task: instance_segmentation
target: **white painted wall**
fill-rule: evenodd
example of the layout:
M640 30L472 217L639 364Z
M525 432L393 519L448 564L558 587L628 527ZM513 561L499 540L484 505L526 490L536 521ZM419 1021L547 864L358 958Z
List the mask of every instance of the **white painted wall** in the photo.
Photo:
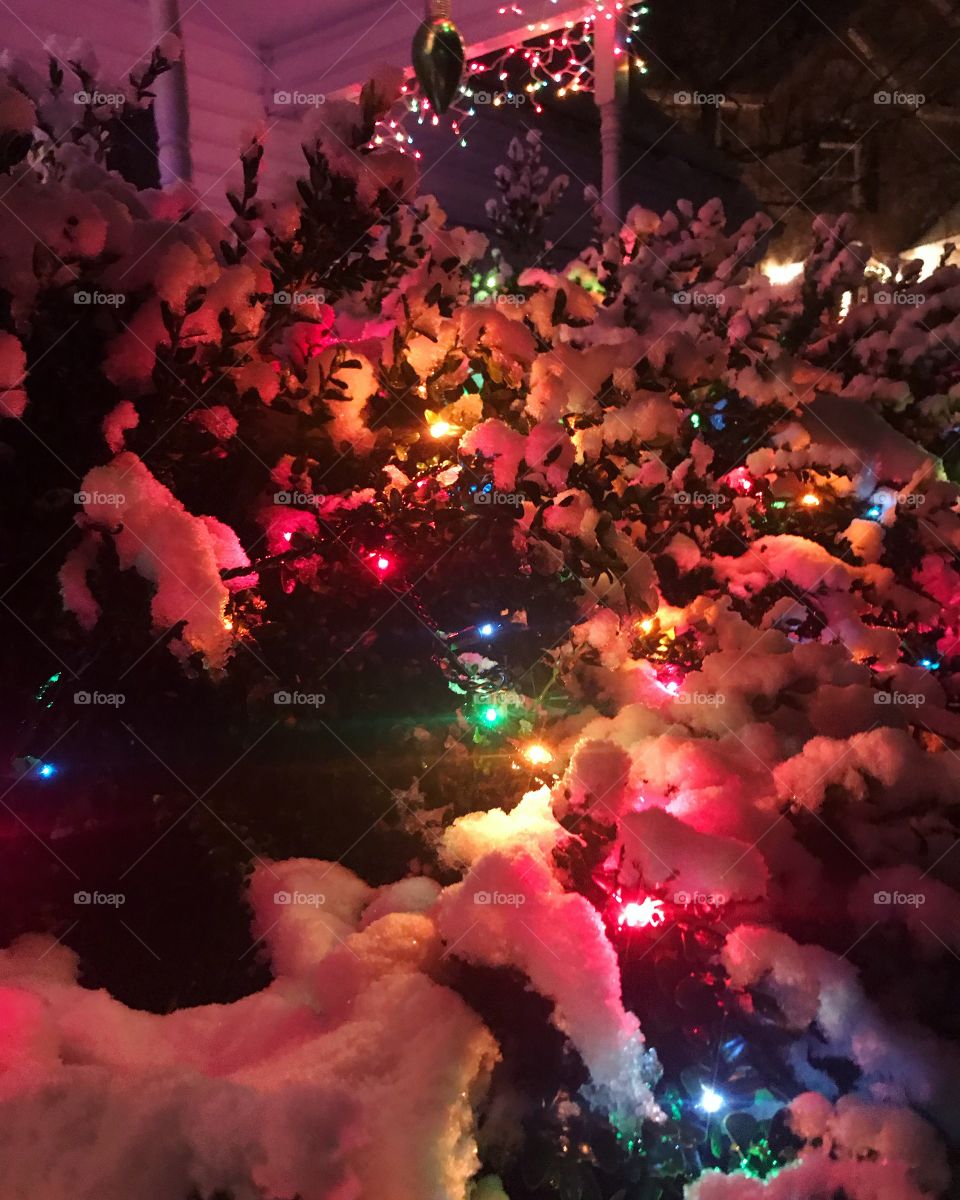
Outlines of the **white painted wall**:
M408 67L411 41L422 10L422 0L249 0L180 0L190 111L190 141L194 188L203 203L221 215L230 215L223 193L238 182L237 154L246 133L261 121L269 128L264 173L267 184L278 176L303 173L298 113L272 105L274 91L340 94L366 79L383 62ZM123 76L149 52L153 39L150 0L0 0L0 45L44 66L44 41L53 33L69 41L83 36L97 51L107 81ZM491 0L455 0L455 16L471 54L524 37L527 21L577 19L590 0L528 0L523 18L501 16ZM440 173L459 175L468 164L441 139L433 138L423 166L426 173L436 167L426 185L430 191Z
M193 185L203 202L221 213L226 208L222 193L238 174L233 173L241 138L263 115L261 64L254 51L205 11L191 8L189 0L182 7L190 109ZM44 42L52 33L69 41L81 36L94 46L106 79L119 79L146 56L154 42L148 0L33 0L9 0L0 7L0 44L42 68L45 63Z

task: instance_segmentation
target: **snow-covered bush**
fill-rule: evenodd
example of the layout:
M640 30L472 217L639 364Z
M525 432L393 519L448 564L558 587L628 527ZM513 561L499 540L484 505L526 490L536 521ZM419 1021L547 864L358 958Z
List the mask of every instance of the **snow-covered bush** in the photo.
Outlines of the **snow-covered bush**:
M502 241L513 257L539 261L544 252L547 223L569 186L567 175L554 173L542 159L542 140L539 131L531 128L523 138L515 137L510 141L505 162L496 168L494 176L499 195L486 201L485 211L493 226L498 240Z
M960 272L946 265L921 282L910 267L880 285L846 218L818 218L802 279L775 287L754 266L769 230L762 216L731 232L718 202L660 215L633 209L621 230L562 271L526 270L506 302L471 302L470 275L487 248L479 235L447 226L434 199L416 197L408 159L359 151L368 121L353 105L329 103L304 138L306 175L279 197L259 194L260 140L244 148L229 222L176 196L136 191L105 167L95 112L82 136L62 137L34 80L8 63L0 99L6 181L0 228L5 547L18 576L5 611L36 634L10 665L25 711L43 680L135 690L141 660L168 691L258 722L315 730L328 722L408 707L410 720L369 753L417 856L400 853L377 890L336 864L296 859L261 865L250 883L256 935L267 943L275 980L233 1005L147 1015L76 984L70 955L46 942L17 942L0 961L9 1033L3 1061L4 1159L20 1154L11 1195L75 1196L87 1180L100 1196L172 1196L188 1188L245 1195L461 1200L480 1169L477 1197L532 1194L780 1198L933 1196L949 1186L942 1145L960 1132L952 1006L958 933L956 641L960 638L960 492L947 476L959 406ZM43 740L79 717L42 687ZM298 807L354 803L320 774ZM248 820L268 824L275 796ZM184 721L180 741L206 737Z

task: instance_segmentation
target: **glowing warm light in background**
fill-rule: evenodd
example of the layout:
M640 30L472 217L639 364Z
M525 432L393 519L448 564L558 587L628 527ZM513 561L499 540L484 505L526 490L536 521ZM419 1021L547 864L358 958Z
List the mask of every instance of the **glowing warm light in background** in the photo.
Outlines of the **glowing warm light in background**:
M430 425L429 430L432 437L439 439L446 438L457 432L457 427L444 420L434 422Z
M807 492L801 498L801 504L807 507L817 507L821 503L819 498L815 493Z
M921 259L922 267L919 278L923 278L932 273L939 265L946 243L960 240L956 234L943 240L923 244L903 251L899 256L901 260L905 262L915 259Z
M803 261L780 262L772 259L768 259L759 264L759 269L773 285L782 285L792 282L802 275L804 267ZM917 247L902 252L897 256L904 262L918 257L923 263L921 278L934 270L938 264L945 242L954 238ZM888 281L892 277L889 267L878 259L870 258L866 265L871 275L883 281ZM852 300L852 296L845 294L841 301L842 305Z
M802 274L804 265L802 261L782 263L767 260L760 264L761 271L765 274L772 284L779 285L790 283Z
M537 742L526 747L523 753L528 762L534 765L545 765L552 761L553 756L548 748Z

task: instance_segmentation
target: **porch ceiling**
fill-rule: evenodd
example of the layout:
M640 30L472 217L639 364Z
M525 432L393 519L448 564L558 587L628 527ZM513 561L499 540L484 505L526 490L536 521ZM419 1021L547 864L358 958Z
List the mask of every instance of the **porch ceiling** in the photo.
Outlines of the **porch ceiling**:
M261 0L180 0L186 35L194 21L228 31L286 85L312 84L317 90L333 92L365 80L379 64L409 66L411 40L424 11L421 0L285 0L266 7ZM471 55L530 36L529 26L555 28L567 19L575 20L593 5L587 0L454 0L453 15Z

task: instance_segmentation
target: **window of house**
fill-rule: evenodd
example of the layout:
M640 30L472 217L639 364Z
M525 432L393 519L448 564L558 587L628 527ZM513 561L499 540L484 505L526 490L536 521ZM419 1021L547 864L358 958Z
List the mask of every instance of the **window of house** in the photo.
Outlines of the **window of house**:
M861 210L866 207L867 192L866 183L866 157L862 141L842 140L821 140L818 145L818 159L816 183L812 191L823 195L833 205Z

